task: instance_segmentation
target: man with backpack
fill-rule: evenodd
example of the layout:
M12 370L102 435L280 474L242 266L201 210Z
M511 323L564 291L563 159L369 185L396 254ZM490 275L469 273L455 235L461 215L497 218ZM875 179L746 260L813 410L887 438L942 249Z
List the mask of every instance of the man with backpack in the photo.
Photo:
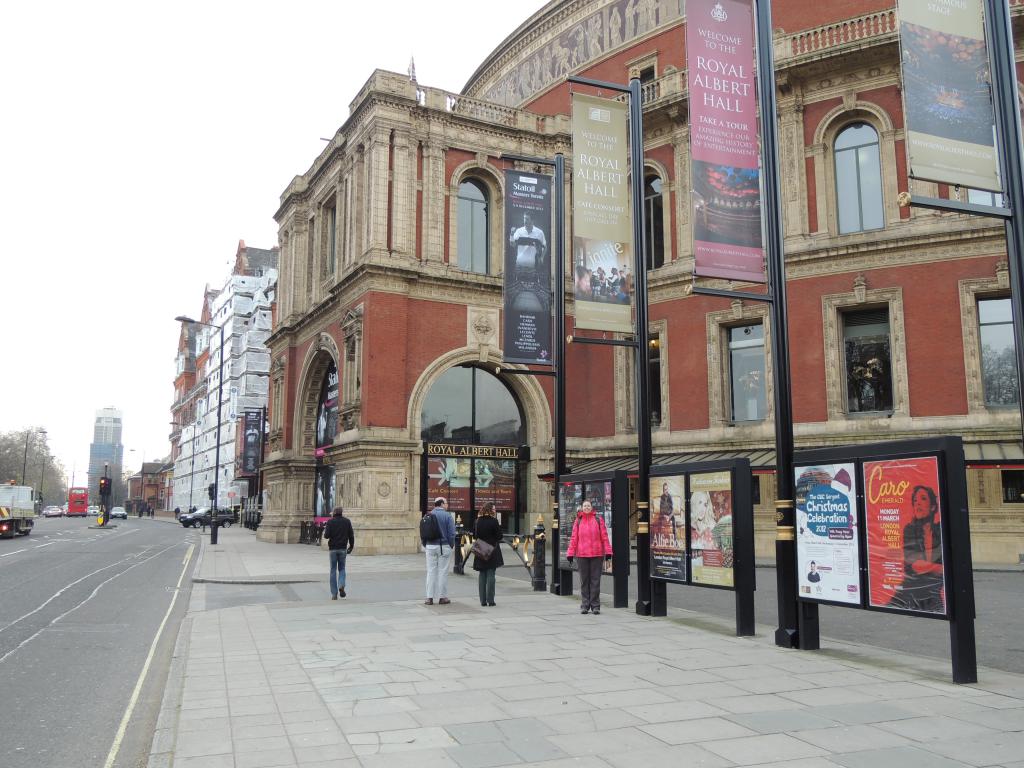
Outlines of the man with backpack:
M422 517L420 523L420 537L426 553L426 605L433 605L436 597L439 605L450 604L447 594L449 567L456 536L454 519L446 508L446 501L442 496L434 499L434 508Z

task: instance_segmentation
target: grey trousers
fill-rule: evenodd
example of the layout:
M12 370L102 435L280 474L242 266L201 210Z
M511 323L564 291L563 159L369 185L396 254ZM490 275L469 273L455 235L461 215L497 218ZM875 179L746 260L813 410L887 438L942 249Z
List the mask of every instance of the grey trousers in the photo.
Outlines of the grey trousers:
M603 557L593 557L585 558L581 557L577 559L579 569L581 604L581 609L600 609L600 592Z

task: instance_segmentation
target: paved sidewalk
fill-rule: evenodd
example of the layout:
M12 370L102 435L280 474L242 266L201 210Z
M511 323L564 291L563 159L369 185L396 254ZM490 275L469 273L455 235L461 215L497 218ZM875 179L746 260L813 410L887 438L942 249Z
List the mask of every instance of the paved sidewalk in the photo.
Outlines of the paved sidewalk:
M222 530L217 548L204 544L190 610L179 636L150 761L151 768L322 768L543 766L553 768L764 765L935 768L964 765L1024 768L1024 677L981 669L979 685L951 685L949 664L831 640L828 651L804 652L775 648L770 627L759 625L757 638L734 638L727 622L676 609L661 620L606 606L600 616L579 616L575 600L532 591L528 583L499 576L496 608L479 607L475 575L451 576L451 606L422 605L422 556L349 558L349 599L329 601L324 551L308 545L265 545L241 527ZM287 580L305 599L204 611L210 581L244 584Z

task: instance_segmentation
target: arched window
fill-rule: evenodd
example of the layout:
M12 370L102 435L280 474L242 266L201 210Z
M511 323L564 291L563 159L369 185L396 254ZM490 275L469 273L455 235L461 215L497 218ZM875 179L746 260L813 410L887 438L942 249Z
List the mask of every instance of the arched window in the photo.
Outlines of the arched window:
M836 138L834 146L836 186L839 232L843 234L880 228L884 227L878 133L867 123L857 123L844 128Z
M662 181L657 175L650 175L645 178L644 201L644 221L646 240L646 265L648 270L654 269L664 265L664 237L663 214Z
M480 368L459 366L449 369L435 382L427 396L421 412L422 438L427 441L505 445L519 446L526 441L522 413L510 390L500 379Z
M457 221L458 233L457 242L458 264L461 269L484 274L488 273L488 194L483 184L473 179L461 183L459 187Z

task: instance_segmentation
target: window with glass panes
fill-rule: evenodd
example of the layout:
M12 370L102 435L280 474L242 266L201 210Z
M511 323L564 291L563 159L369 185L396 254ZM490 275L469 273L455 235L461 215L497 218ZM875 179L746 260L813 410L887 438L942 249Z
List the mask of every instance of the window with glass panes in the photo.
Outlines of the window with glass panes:
M1019 391L1011 302L1010 298L991 298L977 300L981 355L982 380L986 406L1017 406Z
M645 181L644 206L644 221L646 238L645 247L646 266L648 270L655 269L664 265L664 236L662 180L657 176L648 176Z
M849 413L880 412L892 411L893 405L891 367L891 346L888 307L876 309L843 313L844 358L846 378L847 409Z
M661 345L660 334L652 333L649 341L648 350L649 372L649 404L651 419L651 427L660 427L662 420L661 362Z
M458 264L460 269L484 274L488 273L488 195L482 184L474 180L469 180L460 184L458 195L457 222L458 232L457 236Z
M1003 503L1012 504L1024 504L1024 470L1001 470L1002 497Z
M760 323L727 328L728 344L729 376L731 403L731 420L736 422L763 420L766 416L764 328Z
M843 234L880 228L884 226L882 203L882 190L878 135L874 128L865 123L857 123L842 130L835 140L834 153L839 233Z

